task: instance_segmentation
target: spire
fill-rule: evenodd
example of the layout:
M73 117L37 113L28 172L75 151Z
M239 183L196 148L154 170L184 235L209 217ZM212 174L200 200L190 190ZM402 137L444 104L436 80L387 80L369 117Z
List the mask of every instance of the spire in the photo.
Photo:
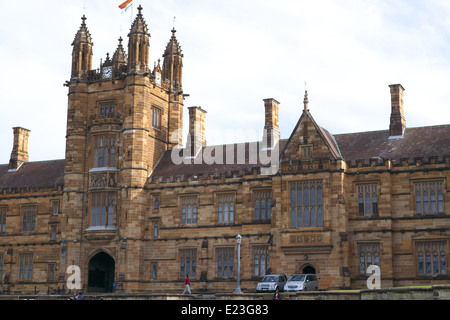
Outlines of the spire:
M182 79L182 70L183 64L182 60L183 56L182 52L181 47L176 37L176 30L174 27L172 30L172 35L170 40L166 47L165 51L163 55L163 72L162 76L164 80L170 81L172 88L176 90L178 88L181 93Z
M92 38L90 33L87 27L86 22L87 19L84 14L82 18L82 23L80 28L76 35L72 45L73 46L76 44L83 43L92 44Z
M143 10L141 4L138 9L139 13L133 23L129 34L128 55L128 67L130 72L148 72L148 67L149 53L150 41L149 40L150 36L147 25L144 19L141 11Z
M112 60L115 72L120 71L118 70L122 67L120 66L126 65L127 61L127 57L126 53L122 44L123 40L121 36L118 40L119 40L119 44L115 52L114 52Z
M84 14L82 18L82 23L80 28L76 35L72 44L73 48L72 59L72 78L82 79L91 68L92 64L92 57L93 53L92 49L93 45L91 35L86 25L86 18Z
M150 37L150 35L148 31L148 27L144 19L141 11L143 10L142 6L140 5L139 4L138 10L139 12L132 25L129 36L132 34L139 33L141 33Z
M182 56L182 52L181 47L176 37L176 32L177 32L175 28L173 28L171 32L172 32L172 36L169 42L166 47L163 57L165 57L171 55L178 55Z

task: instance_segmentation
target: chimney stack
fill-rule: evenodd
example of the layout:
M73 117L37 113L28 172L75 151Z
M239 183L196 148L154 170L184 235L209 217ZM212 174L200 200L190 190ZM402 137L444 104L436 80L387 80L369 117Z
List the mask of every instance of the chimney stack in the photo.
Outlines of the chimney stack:
M13 148L10 159L9 168L11 170L16 170L25 162L29 162L28 149L28 141L30 130L19 127L13 128L14 132L14 141Z
M270 98L271 99L264 99L265 109L265 122L263 140L263 149L273 149L280 140L279 119L279 102L274 99Z
M191 157L195 157L200 149L206 145L205 126L205 120L207 112L200 107L189 107L189 134L187 144L188 151Z
M403 137L406 127L406 122L404 112L404 104L403 99L405 90L401 84L397 84L395 85L390 85L391 97L391 105L392 107L390 123L390 137Z

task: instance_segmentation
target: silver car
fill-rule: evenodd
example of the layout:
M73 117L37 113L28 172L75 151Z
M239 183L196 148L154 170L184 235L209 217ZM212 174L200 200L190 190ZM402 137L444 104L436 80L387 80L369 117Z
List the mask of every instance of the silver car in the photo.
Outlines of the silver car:
M286 275L282 274L274 274L270 275L265 275L261 282L257 284L257 289L256 287L257 292L275 292L278 287L279 291L283 291L286 283L287 279Z
M289 278L284 287L284 291L288 292L305 291L317 291L318 289L318 283L317 276L314 274L294 274L289 277Z

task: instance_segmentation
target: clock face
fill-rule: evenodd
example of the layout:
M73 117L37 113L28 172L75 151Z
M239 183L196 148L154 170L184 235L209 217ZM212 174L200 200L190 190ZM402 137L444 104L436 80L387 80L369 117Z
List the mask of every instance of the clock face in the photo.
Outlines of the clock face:
M159 73L155 73L155 78L156 84L161 85L161 74Z
M111 79L112 77L112 66L108 66L110 67L105 67L103 68L102 77L104 79Z

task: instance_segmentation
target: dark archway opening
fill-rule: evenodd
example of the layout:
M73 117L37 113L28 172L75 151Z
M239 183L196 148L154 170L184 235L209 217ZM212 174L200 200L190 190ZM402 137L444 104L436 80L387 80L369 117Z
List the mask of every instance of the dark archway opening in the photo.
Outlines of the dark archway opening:
M114 278L115 268L115 263L113 258L109 255L103 252L96 255L90 260L88 270L88 292L93 293L95 292L100 293L108 293L113 291Z
M305 274L316 274L316 271L314 267L310 266L307 266L303 268L302 273Z

